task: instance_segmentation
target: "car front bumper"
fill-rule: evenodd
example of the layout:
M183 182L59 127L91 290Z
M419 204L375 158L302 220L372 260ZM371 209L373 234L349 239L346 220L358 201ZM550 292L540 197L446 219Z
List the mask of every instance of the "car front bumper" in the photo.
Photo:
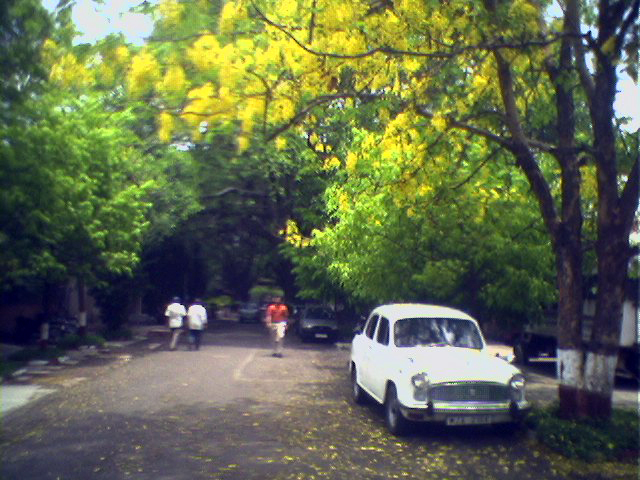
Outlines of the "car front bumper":
M313 327L307 327L301 326L299 330L300 334L305 337L310 338L323 339L334 338L338 335L338 330L330 327L317 326Z
M492 424L518 422L523 419L532 407L526 400L520 402L513 402L486 404L453 402L449 403L443 402L434 403L430 402L420 406L405 407L401 405L401 411L404 417L412 421L444 423L450 425L467 425Z

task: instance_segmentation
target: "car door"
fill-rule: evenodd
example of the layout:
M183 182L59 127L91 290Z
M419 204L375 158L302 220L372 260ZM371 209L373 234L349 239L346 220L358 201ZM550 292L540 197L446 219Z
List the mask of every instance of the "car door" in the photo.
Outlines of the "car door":
M390 370L392 366L390 351L390 323L388 319L381 316L377 323L377 328L374 336L371 342L370 355L368 370L370 389L371 394L382 401L384 399L387 381L390 377Z
M372 352L374 340L374 336L379 318L379 314L372 314L365 325L362 337L361 350L361 361L358 367L360 372L360 383L363 388L369 392L371 392L370 366L372 359Z

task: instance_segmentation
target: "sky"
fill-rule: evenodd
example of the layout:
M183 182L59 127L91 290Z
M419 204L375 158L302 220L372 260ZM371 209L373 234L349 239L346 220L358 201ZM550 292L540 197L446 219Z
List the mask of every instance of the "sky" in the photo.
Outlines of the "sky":
M76 43L93 43L97 40L101 39L112 33L123 32L130 43L141 46L152 31L153 25L152 18L148 15L129 12L129 9L140 4L143 0L104 0L103 4L99 4L91 0L77 0L73 10L72 17L77 29L83 33L76 39ZM43 6L52 12L60 0L42 0Z
M130 43L137 45L142 45L145 38L152 34L153 22L150 16L142 14L132 13L128 11L131 7L141 4L141 0L104 0L104 4L98 4L91 0L77 0L72 14L73 20L77 27L83 34L76 39L76 43L92 43L112 33L123 32ZM629 117L633 120L625 129L633 132L640 129L640 86L636 84L626 75L621 75L618 85L619 92L614 106L619 115ZM59 0L42 0L43 5L51 11L55 8ZM151 0L152 4L157 0ZM553 10L549 14L554 15Z

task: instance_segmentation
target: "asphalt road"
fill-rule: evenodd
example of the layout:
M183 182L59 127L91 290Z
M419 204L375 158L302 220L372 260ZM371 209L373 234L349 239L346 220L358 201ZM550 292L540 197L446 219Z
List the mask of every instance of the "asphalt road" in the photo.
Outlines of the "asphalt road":
M326 344L302 344L290 334L283 359L273 358L262 326L230 324L216 324L206 333L201 351L168 351L165 346L168 338L152 338L113 355L76 368L63 369L45 382L56 391L6 415L1 428L0 479L331 479L510 479L611 478L607 475L584 471L582 477L566 470L561 461L538 448L525 429L514 433L494 428L419 428L414 434L402 439L390 436L385 430L381 409L375 405L354 406L349 399L349 383L346 368L349 350ZM147 347L155 341L164 345L152 351Z

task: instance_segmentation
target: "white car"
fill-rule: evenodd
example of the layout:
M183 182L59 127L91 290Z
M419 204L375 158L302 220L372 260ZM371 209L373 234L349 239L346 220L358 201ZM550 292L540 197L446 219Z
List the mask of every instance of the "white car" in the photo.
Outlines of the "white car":
M519 370L504 359L492 356L487 351L486 344L477 322L466 313L447 307L417 304L392 304L376 307L369 316L361 332L356 333L352 343L350 366L353 400L361 404L368 395L384 406L386 427L397 436L405 433L412 422L439 422L449 425L471 425L519 422L531 407L525 396L525 378Z

